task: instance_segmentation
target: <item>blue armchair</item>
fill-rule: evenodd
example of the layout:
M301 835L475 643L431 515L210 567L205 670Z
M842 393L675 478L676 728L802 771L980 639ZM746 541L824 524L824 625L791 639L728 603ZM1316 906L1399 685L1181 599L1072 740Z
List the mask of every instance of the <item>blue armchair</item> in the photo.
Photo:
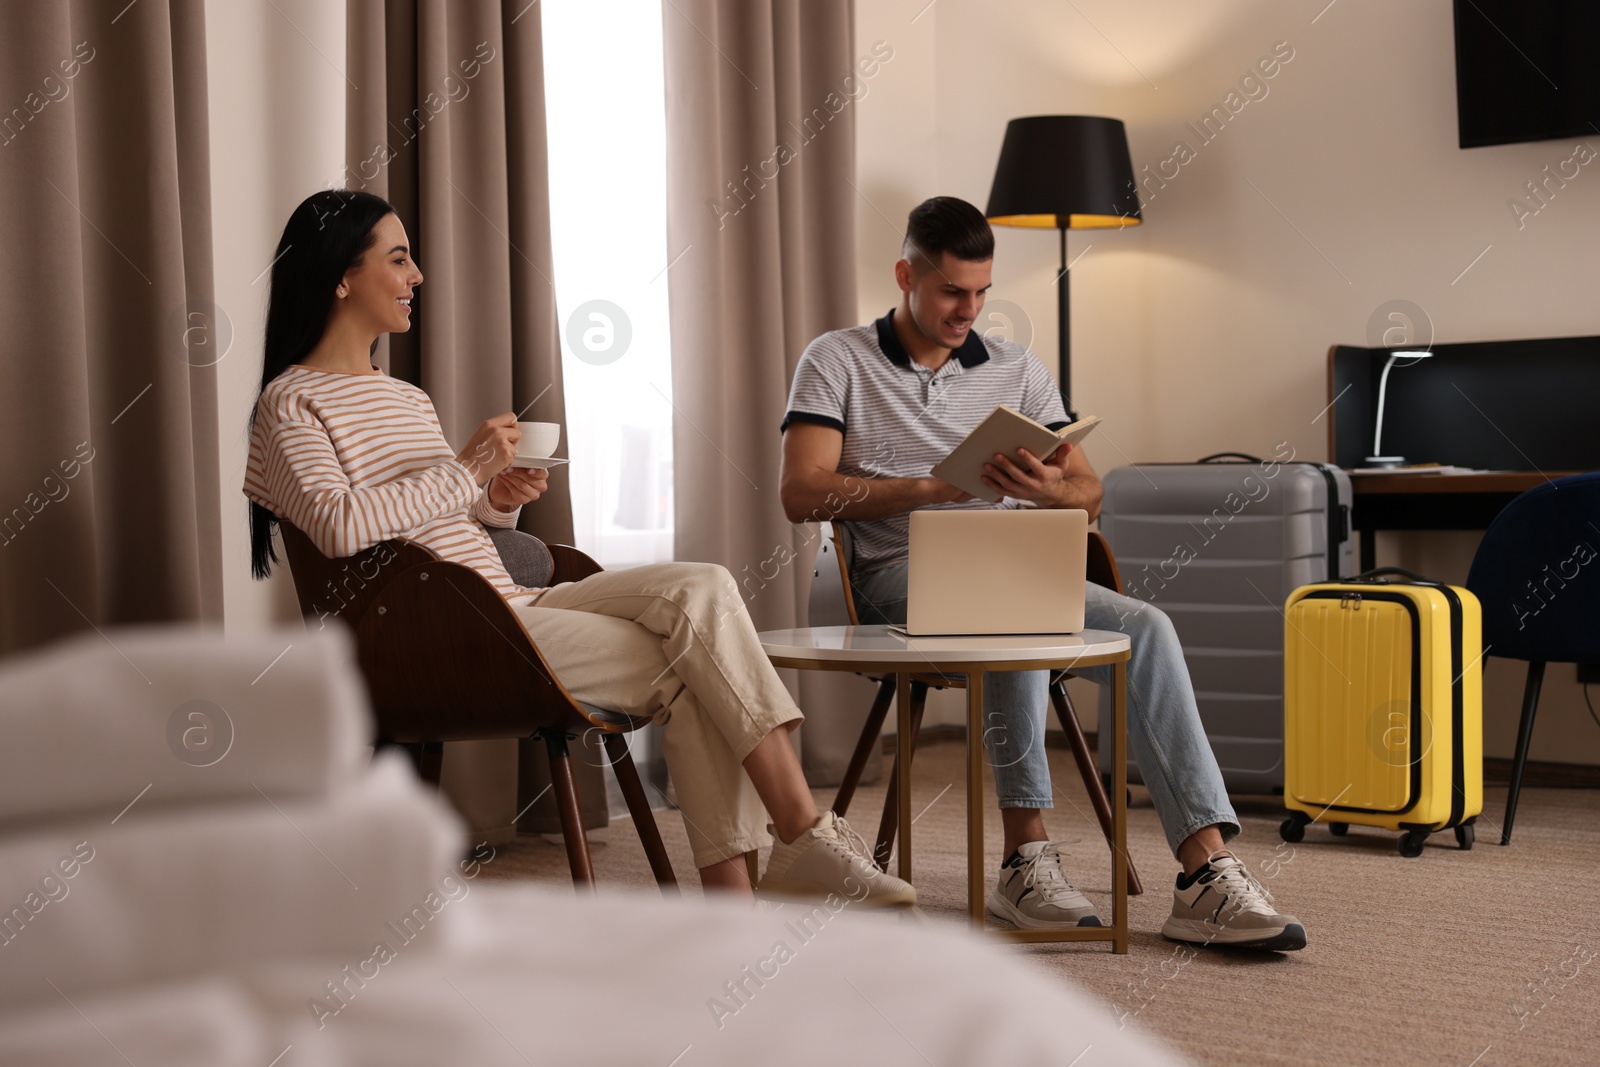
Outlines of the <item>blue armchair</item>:
M1482 604L1485 654L1528 661L1529 665L1501 844L1509 843L1546 662L1600 662L1600 472L1591 472L1554 480L1521 494L1502 510L1483 537L1466 583Z

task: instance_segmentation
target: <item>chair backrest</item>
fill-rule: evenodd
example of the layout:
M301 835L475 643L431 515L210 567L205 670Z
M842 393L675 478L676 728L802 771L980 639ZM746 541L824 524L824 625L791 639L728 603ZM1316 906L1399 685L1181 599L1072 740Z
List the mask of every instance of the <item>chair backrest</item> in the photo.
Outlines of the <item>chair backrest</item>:
M1482 538L1466 583L1481 603L1485 654L1535 661L1600 662L1600 471L1553 480L1519 495L1500 512Z
M337 617L355 632L360 666L371 697L380 738L397 742L472 740L531 736L539 728L567 724L576 706L511 609L485 578L469 567L445 561L426 548L402 539L384 542L349 557L327 558L301 530L279 521L303 616L320 624ZM576 550L550 546L559 580L598 565Z
M420 545L401 539L386 541L348 557L330 558L322 554L308 536L286 521L279 519L279 527L302 615L322 621L336 617L354 629L377 593L388 581L412 566L438 558L436 554Z
M1099 531L1090 531L1088 535L1086 569L1087 581L1120 594L1127 595L1122 583L1119 569L1107 539Z
M588 576L601 572L604 568L594 559L575 547L561 544L550 544L545 546L553 561L553 572L550 580L551 584L579 581Z
M837 566L838 578L845 602L845 613L850 621L850 625L861 625L861 619L856 612L856 592L850 584L850 532L840 523L828 523L833 536L829 538L829 546L832 552L827 553ZM817 573L820 580L823 574Z
M848 532L839 521L825 524L830 530L819 553L810 606L811 612L810 625L825 625L816 618L819 604L830 604L841 590L850 625L859 625L850 576L851 547ZM1098 531L1088 533L1086 580L1118 593L1124 592L1116 562L1108 542ZM832 557L836 567L825 564L826 557ZM829 585L819 592L816 584L825 582ZM839 576L836 583L831 579L834 572Z
M434 560L413 567L391 580L375 595L356 632L362 673L367 680L382 737L398 742L471 740L530 736L540 728L567 725L580 710L508 605L483 576L463 564Z

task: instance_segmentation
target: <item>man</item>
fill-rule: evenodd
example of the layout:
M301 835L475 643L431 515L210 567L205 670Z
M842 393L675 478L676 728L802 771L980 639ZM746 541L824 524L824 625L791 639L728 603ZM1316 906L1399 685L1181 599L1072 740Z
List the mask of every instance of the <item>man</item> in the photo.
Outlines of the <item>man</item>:
M985 337L973 330L990 285L994 236L981 212L959 199L938 196L912 210L895 277L902 294L898 307L872 324L824 334L809 346L796 370L783 425L782 501L792 522L832 513L853 535L851 578L862 622L905 622L909 512L923 507L1053 507L1099 512L1103 486L1081 451L1067 446L1045 461L1022 450L986 465L986 484L1007 498L999 506L975 499L927 472L1001 402L1055 429L1068 422L1058 389L1036 358L1019 343ZM1224 845L1240 830L1202 726L1176 634L1167 616L1149 605L1091 584L1087 589L1086 627L1129 634L1128 739L1181 869L1164 935L1176 941L1282 950L1300 949L1307 938L1297 919L1276 912L1265 889ZM1044 743L1049 674L1036 671L985 674L984 700L1001 727L984 731L1003 820L1005 860L987 906L992 913L1026 929L1100 924L1093 905L1066 879L1058 843L1049 842L1041 812L1053 803ZM1111 667L1076 672L1108 685Z

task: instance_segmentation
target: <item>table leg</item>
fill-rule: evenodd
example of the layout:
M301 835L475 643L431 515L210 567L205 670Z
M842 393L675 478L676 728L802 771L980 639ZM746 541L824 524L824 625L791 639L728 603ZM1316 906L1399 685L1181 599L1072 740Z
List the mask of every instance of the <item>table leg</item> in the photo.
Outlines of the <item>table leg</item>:
M967 793L969 908L971 920L976 928L982 929L984 925L984 821L983 761L984 757L982 699L984 671L970 668L966 673L968 714L966 783Z
M911 809L911 777L910 773L914 740L911 707L911 674L900 671L897 675L896 709L898 764L896 804L898 808L898 876L908 882L912 882Z
M1113 878L1113 944L1115 954L1125 954L1129 951L1127 857L1127 766L1126 703L1127 659L1122 659L1114 665L1112 734L1114 847L1112 856Z
M1358 573L1376 567L1375 536L1376 531L1371 529L1364 529L1359 532L1359 558L1355 561ZM1344 576L1330 575L1328 580L1335 580Z

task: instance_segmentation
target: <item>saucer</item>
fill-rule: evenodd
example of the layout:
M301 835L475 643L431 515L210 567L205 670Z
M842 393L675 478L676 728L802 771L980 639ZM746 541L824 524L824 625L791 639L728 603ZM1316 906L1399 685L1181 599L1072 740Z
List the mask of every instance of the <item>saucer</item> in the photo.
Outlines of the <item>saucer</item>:
M536 469L547 469L554 466L565 464L570 461L564 458L532 457L515 456L511 461L510 466L519 468Z

